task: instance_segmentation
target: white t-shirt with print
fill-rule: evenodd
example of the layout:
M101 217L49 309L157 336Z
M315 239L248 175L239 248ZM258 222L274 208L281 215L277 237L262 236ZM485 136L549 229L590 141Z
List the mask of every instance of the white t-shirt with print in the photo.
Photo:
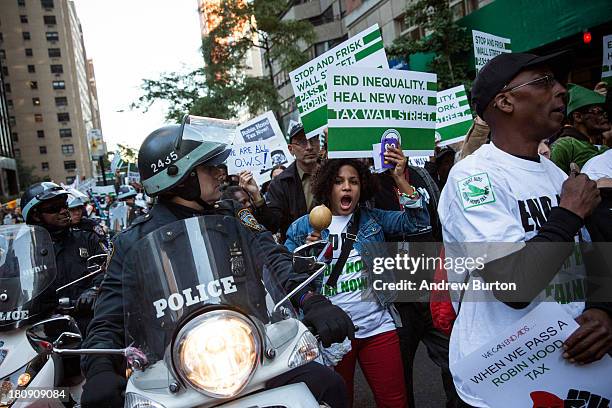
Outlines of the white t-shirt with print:
M589 178L593 180L597 180L601 178L612 178L612 149L608 149L603 153L596 156L587 161L581 170L582 173L586 174Z
M568 176L552 162L540 155L540 162L517 158L497 148L492 144L487 144L454 166L451 171L442 193L438 208L445 243L481 242L486 243L518 243L512 249L500 248L499 244L484 244L475 251L472 244L470 251L488 253L487 261L499 258L520 249L525 241L535 236L546 219L549 209L558 205L562 184ZM500 332L532 310L539 303L536 299L527 308L516 310L495 299L492 292L470 292L466 290L459 314L454 324L449 347L449 364L451 370L463 358L487 343ZM562 268L539 298L547 297L559 301L569 314L575 317L583 311L585 302L562 292L567 284L584 285L584 269L579 258L572 257L566 268ZM468 383L453 375L455 386L461 398L473 406L486 407L485 403L471 392ZM448 281L463 282L466 276L448 270ZM447 245L455 250L460 245ZM473 296L478 296L478 301L470 301ZM476 279L483 280L479 277L471 277L472 281ZM446 256L453 256L447 250ZM479 256L475 252L469 256Z
M354 334L358 338L365 338L396 329L395 325L389 312L379 303L375 301L362 301L362 293L368 289L368 281L361 257L353 247L337 281L336 291L330 290L324 285L323 292L330 300L334 304L340 307L349 314L354 323L360 329ZM326 282L333 268L341 253L341 243L344 239L351 216L333 216L329 229L330 234L328 240L333 243L333 259L325 274L324 282Z

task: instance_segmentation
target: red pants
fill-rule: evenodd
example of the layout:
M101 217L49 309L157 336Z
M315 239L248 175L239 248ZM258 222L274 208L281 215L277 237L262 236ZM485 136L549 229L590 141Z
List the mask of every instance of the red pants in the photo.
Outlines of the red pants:
M346 383L351 408L353 404L354 392L354 374L357 360L373 393L378 407L393 408L405 408L407 404L407 396L404 379L404 374L399 344L399 338L395 330L362 339L352 340L352 348L334 368L344 379Z

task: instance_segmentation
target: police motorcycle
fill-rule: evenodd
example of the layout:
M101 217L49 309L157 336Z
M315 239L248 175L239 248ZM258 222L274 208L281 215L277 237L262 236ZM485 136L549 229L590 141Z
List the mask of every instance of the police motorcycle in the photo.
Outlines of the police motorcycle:
M68 367L62 357L48 352L51 347L77 348L80 344L81 334L75 320L70 314L74 309L75 300L61 297L62 290L102 272L102 268L89 262L106 255L92 257L88 261L88 274L61 287L56 288L56 269L54 247L49 233L40 226L20 224L0 227L0 407L14 406L19 408L44 399L49 407L71 406L78 402L83 379L80 375L78 360L70 362L77 367Z
M126 357L129 377L125 395L125 407L243 407L247 406L320 407L305 384L301 383L266 389L266 382L292 369L317 359L319 352L317 338L299 321L289 298L323 271L324 265L311 258L299 260L314 274L291 293L286 293L277 277L264 262L265 258L250 233L235 217L209 215L174 222L148 234L135 244L125 258L123 275L125 338L126 349L101 349L53 350L59 352L87 354L118 354Z

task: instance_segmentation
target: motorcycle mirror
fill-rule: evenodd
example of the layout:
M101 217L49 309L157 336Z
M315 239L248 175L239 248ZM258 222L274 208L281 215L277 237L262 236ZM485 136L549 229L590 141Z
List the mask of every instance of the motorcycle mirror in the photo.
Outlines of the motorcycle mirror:
M311 269L315 271L306 279L302 282L276 304L273 309L273 312L275 312L288 300L298 293L316 278L323 273L326 268L326 264L321 262L317 262L313 265L316 267Z
M89 273L71 282L56 289L56 294L63 290L80 282L91 278L105 271L105 269L102 265L95 263L89 264L93 262L92 260L99 262L102 259L106 260L107 256L106 254L99 254L88 258L87 263L87 269Z
M53 346L56 347L74 348L79 346L82 340L82 336L79 333L65 332L58 337L56 341L53 342Z

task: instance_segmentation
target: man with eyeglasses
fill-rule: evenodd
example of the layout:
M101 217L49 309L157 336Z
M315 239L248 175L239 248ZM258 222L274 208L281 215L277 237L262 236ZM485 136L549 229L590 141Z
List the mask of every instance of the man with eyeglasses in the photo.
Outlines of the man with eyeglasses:
M554 163L537 153L539 143L560 129L564 118L566 90L557 80L565 77L569 69L569 56L563 52L541 57L524 53L504 53L490 60L479 72L472 88L472 99L476 111L490 126L492 140L452 167L438 206L447 258L486 257L484 267L467 271L448 269L449 281L465 284L469 289L452 294L457 317L454 324L449 347L449 363L458 395L471 406L488 407L488 403L472 389L471 381L457 374L463 359L492 341L544 301L556 302L581 325L564 343L563 357L571 364L586 364L599 360L612 349L612 309L609 304L595 304L557 290L567 284L585 284L583 262L576 262L575 239L585 220L601 200L596 185L586 175L573 173L568 178ZM495 283L516 283L517 291L509 291L497 285L488 290L478 290L479 285Z
M283 242L285 234L290 224L309 211L313 205L313 196L311 188L313 178L318 168L320 146L319 137L307 138L301 123L294 123L290 126L288 140L288 149L295 159L293 163L270 183L265 203L274 215L272 223L263 222L264 226L273 232L281 232ZM254 206L259 207L264 204L255 202Z
M568 94L569 98L567 110L567 117L569 125L564 126L559 134L559 138L551 145L551 160L566 173L570 173L570 163L575 163L581 168L590 159L605 151L608 147L602 146L602 134L610 129L610 125L604 105L606 97L596 92L575 84L568 84Z
M68 207L68 192L53 182L42 182L30 186L24 193L21 199L22 214L26 223L43 227L49 232L54 244L57 272L56 280L53 285L58 288L76 280L87 274L87 260L92 256L105 253L105 249L99 236L92 231L80 230L71 228L71 219ZM97 295L97 289L103 278L103 273L93 278L85 280L58 292L58 297L67 297L75 302L75 315L79 328L84 336L89 321L93 315L93 308Z

